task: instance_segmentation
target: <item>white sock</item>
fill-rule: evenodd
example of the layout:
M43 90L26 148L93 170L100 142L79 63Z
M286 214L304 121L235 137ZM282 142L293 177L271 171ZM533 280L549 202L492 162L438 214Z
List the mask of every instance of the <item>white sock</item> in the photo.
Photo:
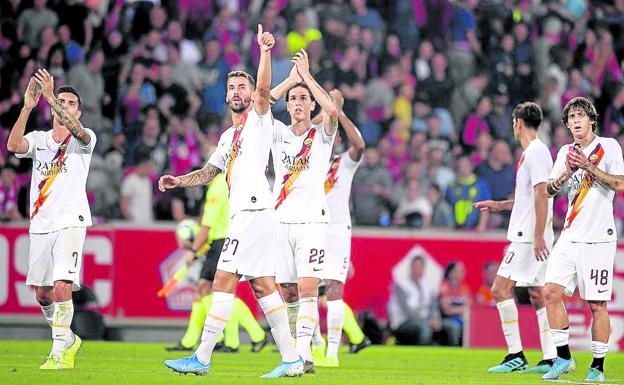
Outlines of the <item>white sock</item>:
M73 343L73 334L70 328L74 313L74 309L72 299L65 301L57 301L55 304L55 309L53 314L52 333L53 345L51 354L60 358L66 348Z
M213 298L212 305L205 319L201 340L200 344L196 351L197 358L201 363L206 364L210 363L212 353L219 337L231 316L234 298L234 294L223 292L213 292Z
M332 356L337 355L341 340L344 316L344 309L343 300L339 300L327 301L327 333L328 337L327 356Z
M320 328L320 325L318 321L314 331L312 339L312 343L314 346L318 346L323 344L323 340Z
M289 326L289 318L286 311L286 307L279 293L276 291L269 295L258 299L260 305L271 328L271 332L282 357L282 362L293 362L298 360L299 356L295 348Z
M299 311L299 301L295 302L289 303L286 303L288 319L289 323L290 330L292 337L296 339L297 334L296 333L296 323Z
M593 355L594 358L601 358L605 357L608 351L608 343L601 342L597 341L592 341L591 344L591 348Z
M318 312L317 297L308 297L306 298L301 298L299 302L299 311L296 323L297 336L296 345L298 354L306 361L312 361L311 344L312 336L318 320Z
M496 305L498 309L501 321L502 328L508 348L509 355L510 354L518 353L522 351L522 346L518 321L518 310L516 305L514 299L510 299L497 303Z
M543 353L543 359L548 360L557 358L557 351L555 346L550 332L550 328L545 307L544 307L536 311L538 321L539 331L540 340Z
M569 329L551 329L551 336L555 347L559 347L563 346L568 345L569 341Z
M54 302L49 305L40 305L41 308L45 318L49 325L52 327L54 318L55 304Z

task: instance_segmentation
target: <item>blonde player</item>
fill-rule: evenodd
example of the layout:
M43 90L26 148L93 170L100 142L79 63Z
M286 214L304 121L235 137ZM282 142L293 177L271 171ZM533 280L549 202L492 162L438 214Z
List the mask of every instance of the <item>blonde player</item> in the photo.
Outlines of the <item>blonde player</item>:
M552 168L552 159L548 148L538 137L537 131L543 119L542 111L538 105L532 102L525 102L516 106L512 112L512 122L514 135L524 150L517 166L516 186L513 200L476 202L474 206L479 209L492 211L511 210L511 214L507 237L510 242L491 289L492 294L496 301L503 331L508 348L508 352L501 364L490 368L489 373L507 373L517 371L525 373L545 373L549 371L556 356L556 352L550 333L543 294L544 278L548 254L555 240L552 225L552 201L546 193L546 183ZM514 286L528 286L531 303L536 310L543 355L543 359L534 367L527 370L528 362L523 352L518 321L518 310L512 293Z
M74 358L82 343L79 337L73 334L70 328L73 316L72 290L79 290L83 246L86 234L86 228L92 224L86 193L86 182L96 138L93 131L83 127L79 120L81 113L81 100L76 90L69 86L61 86L54 95L54 78L44 69L40 69L29 82L25 95L23 108L10 134L7 145L8 150L16 153L16 157L33 159L30 198L30 229L29 268L26 283L35 287L36 297L52 330L53 349L40 369L70 369L74 367ZM31 111L37 104L42 94L50 106L53 119L51 131L34 131L24 136L25 126Z
M339 121L344 130L350 145L346 151L333 157L326 175L324 189L326 193L330 216L326 252L325 281L327 297L327 331L328 341L325 359L320 360L322 366L339 367L338 353L346 310L353 314L343 301L344 287L350 264L351 238L351 219L349 207L349 201L352 179L361 161L365 143L359 131L355 125L345 114L343 110L344 99L340 91L334 90L329 93L337 108ZM358 341L353 342L357 351L370 343L360 331ZM341 138L338 134L333 148L340 145Z
M275 141L272 150L276 174L274 189L276 214L280 223L281 241L283 262L278 265L277 282L282 284L282 294L289 305L289 315L297 314L296 323L297 351L304 360L306 373L314 373L311 345L312 336L318 320L318 287L326 261L327 225L329 221L329 211L323 186L337 128L338 118L337 109L330 97L310 74L307 54L303 49L293 57L294 68L289 77L272 91L272 97L277 101L286 89L286 106L291 118L291 125L287 126L277 120ZM313 125L310 117L317 101L324 112L321 125Z
M587 301L593 317L591 329L593 360L585 381L604 381L604 358L608 350L610 327L607 303L612 297L613 271L617 237L613 213L613 201L615 193L624 191L624 163L621 147L615 139L600 137L595 134L597 115L594 105L584 97L577 97L567 103L562 112L562 121L571 131L575 143L564 145L559 151L547 187L548 193L552 196L556 195L564 185L568 188L568 209L563 230L551 253L546 272L545 296L551 332L557 351L557 357L551 370L541 378L552 381L565 373L573 371L576 365L571 355L568 343L569 335L569 322L562 300L564 292L570 296L578 286L580 297Z
M228 73L226 101L232 111L233 126L222 134L217 148L203 169L181 176L164 175L159 181L159 190L208 184L218 173L224 172L230 193L230 225L220 257L213 285L213 300L211 308L206 317L200 345L192 356L176 360L166 360L164 364L179 373L207 374L211 367L211 355L219 337L231 315L236 286L243 275L248 278L269 324L282 357L281 365L262 377L300 376L303 371L303 362L297 353L291 339L287 314L283 300L275 287L276 251L274 205L265 171L273 138L273 119L270 111L269 98L271 73L270 68L270 51L274 44L274 37L259 25L257 37L261 50L257 88L251 75L240 70Z

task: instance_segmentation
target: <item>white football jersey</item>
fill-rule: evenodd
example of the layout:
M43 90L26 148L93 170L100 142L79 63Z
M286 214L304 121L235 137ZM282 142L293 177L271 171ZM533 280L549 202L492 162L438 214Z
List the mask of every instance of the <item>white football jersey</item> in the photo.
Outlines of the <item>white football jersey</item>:
M30 192L30 233L48 233L70 227L85 227L93 225L86 192L86 184L93 151L96 141L95 133L91 129L85 128L91 138L90 144L84 146L70 134L60 143L55 142L52 135L52 131L34 131L24 136L29 145L26 154L15 154L19 158L33 158Z
M276 120L275 125L275 136L272 151L275 169L275 179L273 191L276 212L278 220L283 223L328 223L330 218L324 186L326 176L335 136L328 136L321 125L314 125L301 136L296 136L290 127Z
M549 151L546 145L537 138L531 141L523 153L517 165L516 178L516 184L514 196L514 202L507 234L507 239L513 242L534 242L534 237L536 216L535 213L535 200L534 187L540 183L546 183L553 166L553 162ZM552 215L553 209L553 198L548 199L548 211L545 228L544 237L545 241L554 240Z
M270 111L261 116L252 108L243 118L242 124L238 127L231 127L222 134L216 149L210 158L209 163L221 169L225 174L229 190L229 212L230 218L242 210L254 210L265 209L273 207L270 186L265 174L274 134L274 128L272 122L272 116Z
M324 185L330 214L332 223L343 223L351 226L351 220L349 206L349 199L353 177L358 167L362 163L362 158L358 161L353 161L347 151L335 157L330 164L326 177Z
M587 243L616 241L617 237L613 211L613 201L615 192L599 183L589 174L580 168L568 180L566 184L568 191L568 208L564 226L559 239L575 242L583 242ZM583 150L588 159L601 170L613 175L624 175L624 161L621 147L615 139L596 136L590 145ZM553 179L561 176L566 168L565 164L570 144L565 144L559 151L551 175Z

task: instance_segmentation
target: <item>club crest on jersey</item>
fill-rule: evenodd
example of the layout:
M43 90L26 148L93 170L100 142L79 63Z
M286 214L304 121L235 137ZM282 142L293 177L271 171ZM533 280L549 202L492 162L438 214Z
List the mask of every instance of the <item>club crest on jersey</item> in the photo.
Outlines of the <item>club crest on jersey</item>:
M597 154L593 153L595 154L591 154L588 159L589 159L589 160L593 165L597 165L596 164L598 160L598 158Z

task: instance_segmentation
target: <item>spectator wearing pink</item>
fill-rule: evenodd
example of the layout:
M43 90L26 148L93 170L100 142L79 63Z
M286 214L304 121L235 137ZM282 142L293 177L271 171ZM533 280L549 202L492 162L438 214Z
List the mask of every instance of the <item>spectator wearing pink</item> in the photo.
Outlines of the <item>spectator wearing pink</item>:
M18 204L19 184L17 180L17 175L14 166L7 164L1 169L0 176L0 222L15 220L21 220L22 217L18 209Z
M475 167L478 166L487 160L491 149L494 142L492 136L487 132L481 132L478 136L476 142L475 148L471 154L470 157L472 163Z
M177 175L185 174L195 167L200 166L201 160L201 147L198 135L198 129L192 118L188 118L183 120L178 116L173 115L170 120L169 129L169 151L171 171Z
M593 78L595 87L602 88L605 78L607 78L613 81L622 81L623 75L613 48L613 38L610 32L606 31L603 31L594 49L590 50L586 52L587 57L591 60L594 65L594 78Z
M492 109L492 104L489 96L482 96L479 100L475 111L468 116L462 134L462 142L467 147L474 147L476 144L476 140L479 134L483 132L490 132L489 124L487 119Z
M619 84L615 89L613 95L614 95L611 102L606 109L604 115L603 132L603 136L611 137L615 137L621 133L624 129L624 84Z

